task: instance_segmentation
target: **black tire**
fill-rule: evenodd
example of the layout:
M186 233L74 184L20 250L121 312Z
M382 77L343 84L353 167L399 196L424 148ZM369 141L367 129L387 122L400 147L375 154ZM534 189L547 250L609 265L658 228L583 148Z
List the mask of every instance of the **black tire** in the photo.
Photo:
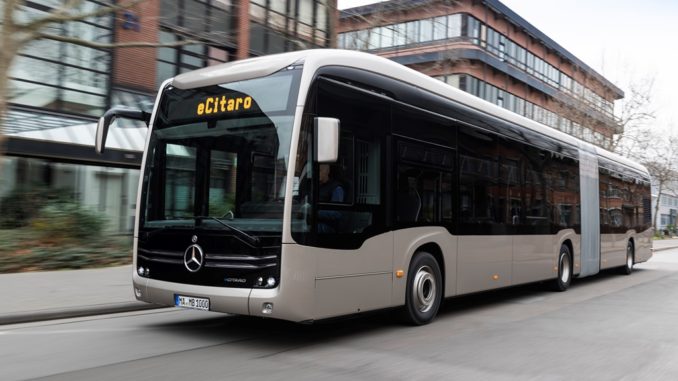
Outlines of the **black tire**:
M436 316L441 304L443 294L442 283L442 277L439 265L435 258L430 254L426 252L418 252L414 256L410 264L407 277L407 281L405 307L403 317L406 322L413 325L424 325L430 323Z
M633 268L635 259L635 252L633 243L630 240L627 244L625 265L621 268L621 273L625 275L629 275L633 272Z
M558 259L558 274L557 278L553 281L553 287L554 291L562 292L567 290L571 284L572 276L572 256L569 247L566 245L562 245L559 252Z

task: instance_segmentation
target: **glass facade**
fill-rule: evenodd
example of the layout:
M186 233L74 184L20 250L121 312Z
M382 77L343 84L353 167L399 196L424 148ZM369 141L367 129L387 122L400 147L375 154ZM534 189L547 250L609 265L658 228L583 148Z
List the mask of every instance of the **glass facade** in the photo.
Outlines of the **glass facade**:
M476 28L475 24L480 24L481 36L488 36L485 40L474 39L473 42L481 46L494 55L525 71L549 85L577 98L598 111L612 118L614 109L613 102L608 101L547 62L492 28L480 22L469 15L463 15L468 19L475 19L467 24L466 36L472 36Z
M613 117L614 103L605 99L525 48L489 26L470 15L462 13L370 28L342 33L338 37L338 46L345 49L360 50L372 50L385 49L437 42L444 40L457 39L470 42L477 45L498 58L515 66L543 82L578 99L594 109L611 118Z
M462 37L462 13L393 24L338 34L338 47L345 49L358 50L368 50L385 49L444 40Z
M594 144L605 146L611 144L611 139L604 136L598 132L592 131L569 119L556 113L496 87L486 82L466 74L451 74L453 75L439 76L435 78L490 102L516 113L556 129Z
M104 113L107 107L120 104L149 109L142 90L113 89L111 73L115 71L111 49L98 49L45 39L33 41L20 52L10 71L8 98L10 108L5 119L5 131L12 141L28 138L70 146L92 144L90 131L96 118ZM150 21L159 23L158 41L164 43L188 39L199 40L203 44L148 50L143 54L155 54L157 84L181 73L232 60L235 56L239 39L237 18L240 3L249 3L251 21L252 55L256 55L312 47L329 47L330 7L326 0L244 1L222 0L159 0L159 16ZM0 198L18 188L65 189L77 201L109 217L107 231L128 233L132 230L139 170L77 164L81 159L78 153L70 153L65 157L53 158L55 151L45 148L40 154L51 159L18 158L10 156L0 159ZM46 26L46 33L103 43L113 43L115 38L113 16L107 15ZM134 122L119 119L108 138L109 148L135 152L143 148L135 142L143 140L143 133ZM33 0L22 4L16 15L16 22L26 23L44 16L64 4L59 0ZM78 4L78 12L92 12L104 4L86 0ZM10 155L27 155L32 153L11 151ZM107 165L119 165L106 160ZM226 156L220 163L230 160Z
M173 48L157 48L156 86L159 86L164 80L185 72L232 60L237 50L238 35L236 18L238 9L237 2L226 0L162 0L159 39L160 43L170 43L187 39L199 39L205 43L198 45L189 45ZM286 1L268 0L250 0L249 5L250 21L250 55L264 55L309 48L329 47L329 8L326 0L290 0Z
M302 49L330 47L330 11L327 0L251 0L249 5L250 19L250 49L253 55L262 55Z
M179 74L228 61L231 51L220 46L219 47L206 43L204 44L188 45L172 48L156 48L157 54L156 79L156 86L158 86L165 80ZM183 35L168 29L164 29L159 32L159 41L162 43L170 43L184 39Z
M161 0L160 13L160 29L158 39L160 43L172 43L186 39L201 40L203 44L186 45L173 48L157 48L156 53L157 57L156 76L156 86L160 85L164 80L185 72L228 61L235 51L237 33L235 29L234 14L236 7L228 0Z
M11 104L35 107L62 112L96 116L101 115L106 107L111 68L111 57L109 49L98 49L67 43L43 39L30 42L21 52L10 70L10 80L8 99ZM75 22L47 26L46 33L67 37L75 37L95 42L106 43L111 42L112 34L112 16L106 15ZM18 21L27 22L45 15L62 4L48 1L34 1L21 6L17 16ZM101 6L91 1L85 1L79 4L80 12L91 12Z
M181 29L186 32L190 32L193 36L198 35L202 38L225 43L230 42L235 42L236 33L235 33L234 10L236 8L231 0L160 0L160 24L163 26Z

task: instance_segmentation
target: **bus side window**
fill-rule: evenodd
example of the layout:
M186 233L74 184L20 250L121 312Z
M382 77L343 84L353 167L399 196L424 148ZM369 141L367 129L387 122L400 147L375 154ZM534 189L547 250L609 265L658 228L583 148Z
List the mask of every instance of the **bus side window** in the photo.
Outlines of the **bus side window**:
M402 139L397 142L398 158L397 173L396 222L407 225L412 223L423 224L450 224L452 220L452 198L453 180L452 171L454 160L454 151L448 148L407 139Z
M399 168L398 179L397 213L397 222L412 223L418 221L422 207L422 199L416 183L416 177L409 176L407 173L407 169Z
M384 212L382 203L383 161L382 142L390 117L388 105L384 100L349 85L321 80L318 85L317 116L336 118L340 120L340 137L339 156L337 162L329 164L318 164L314 167L319 175L314 182L318 196L315 215L319 246L342 248L358 246L372 234L377 233L384 230ZM329 174L325 180L325 171Z
M402 105L393 108L393 133L399 137L396 143L396 172L395 223L405 227L409 225L442 225L451 226L453 222L453 201L454 178L453 174L456 170L456 134L457 126L454 121L438 115Z

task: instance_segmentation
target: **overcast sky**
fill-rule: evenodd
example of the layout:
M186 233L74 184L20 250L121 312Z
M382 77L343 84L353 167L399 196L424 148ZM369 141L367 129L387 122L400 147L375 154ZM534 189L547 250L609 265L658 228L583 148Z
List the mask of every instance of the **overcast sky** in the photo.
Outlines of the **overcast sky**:
M674 41L678 34L678 0L500 0L507 6L595 70L626 91L630 79L641 80L647 78L654 78L653 104L657 112L657 128L671 130L678 134L678 49ZM340 9L377 2L366 0L337 0Z

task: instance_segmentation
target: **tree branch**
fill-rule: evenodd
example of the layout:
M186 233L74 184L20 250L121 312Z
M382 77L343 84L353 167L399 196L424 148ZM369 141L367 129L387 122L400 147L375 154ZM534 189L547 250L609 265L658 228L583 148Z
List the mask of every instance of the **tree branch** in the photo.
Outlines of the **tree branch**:
M195 40L186 40L169 43L141 42L115 43L101 43L84 40L79 38L41 33L37 33L35 39L45 39L75 44L82 46L99 49L122 48L151 48L176 47L197 44L201 44L202 42Z

